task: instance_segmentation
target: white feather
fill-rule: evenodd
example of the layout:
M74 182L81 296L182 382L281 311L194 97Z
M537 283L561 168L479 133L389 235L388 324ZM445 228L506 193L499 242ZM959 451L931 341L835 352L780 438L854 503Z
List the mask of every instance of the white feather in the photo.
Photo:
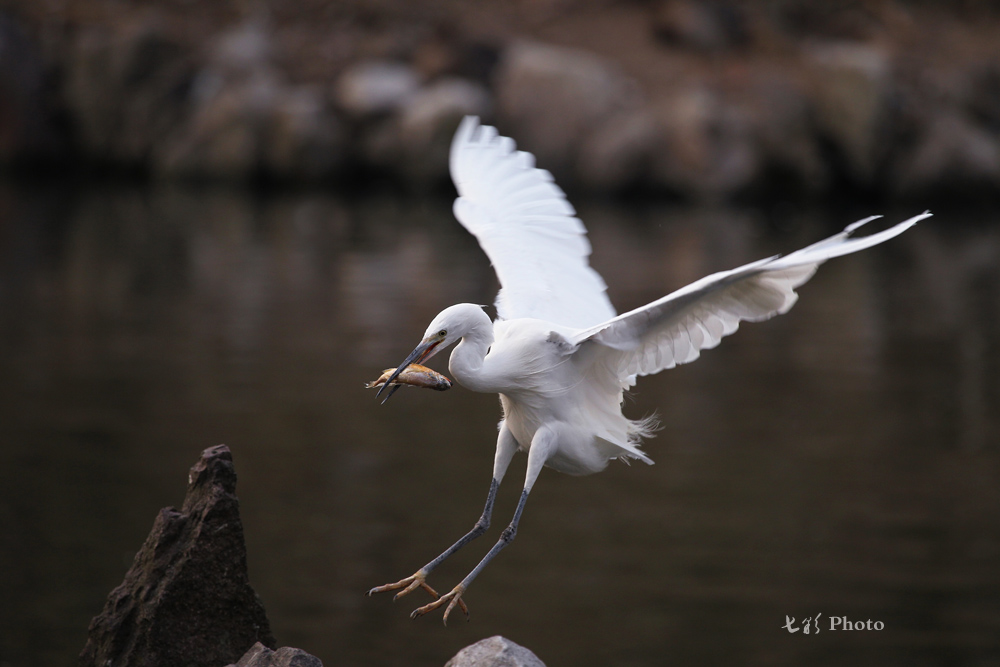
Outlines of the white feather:
M576 345L597 344L623 384L630 385L635 375L648 375L697 359L701 350L716 347L723 337L736 331L741 321L761 321L786 312L793 306L798 297L795 289L810 279L820 264L829 259L862 250L897 236L931 214L926 212L878 233L860 238L851 238L850 234L879 215L851 224L841 233L785 256L769 258L706 277L651 303L579 332L568 340Z
M477 239L493 265L502 287L495 304L501 319L534 318L569 327L584 328L614 317L615 311L606 294L606 282L587 264L591 249L584 226L549 172L535 167L531 154L517 150L512 140L498 136L494 128L480 125L476 117L466 117L460 125L451 147L450 170L459 195L454 205L455 216Z

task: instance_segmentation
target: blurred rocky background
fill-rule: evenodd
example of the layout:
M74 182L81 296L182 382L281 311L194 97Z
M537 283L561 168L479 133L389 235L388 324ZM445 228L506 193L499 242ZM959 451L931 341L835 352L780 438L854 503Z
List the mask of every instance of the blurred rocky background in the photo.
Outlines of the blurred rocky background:
M459 116L478 113L533 153L568 188L604 193L643 191L698 200L782 196L827 197L847 191L883 198L994 197L1000 187L1000 9L989 1L819 0L572 0L463 2L459 0L224 1L205 3L184 0L0 0L0 165L10 174L65 172L176 180L347 184L383 177L424 188L447 183L447 146Z

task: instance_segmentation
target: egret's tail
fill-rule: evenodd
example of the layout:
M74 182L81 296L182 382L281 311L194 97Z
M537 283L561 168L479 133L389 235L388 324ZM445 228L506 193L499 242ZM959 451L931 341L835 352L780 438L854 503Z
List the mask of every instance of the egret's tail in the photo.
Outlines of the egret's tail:
M655 463L640 449L643 439L654 437L656 431L662 427L657 414L653 413L641 419L635 420L627 420L626 432L627 436L627 443L623 445L618 445L623 451L622 455L616 458L626 463L631 459L637 459L649 465Z
M635 445L641 445L644 439L654 437L656 432L662 428L661 422L657 413L655 412L645 417L637 420L628 420L627 434L629 443Z

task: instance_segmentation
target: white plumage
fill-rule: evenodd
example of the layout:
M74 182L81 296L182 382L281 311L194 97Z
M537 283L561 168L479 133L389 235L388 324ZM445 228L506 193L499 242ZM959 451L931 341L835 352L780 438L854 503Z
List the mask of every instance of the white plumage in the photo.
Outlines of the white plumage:
M605 283L587 262L591 250L584 227L549 172L535 167L533 155L516 149L514 142L470 116L462 121L451 147L450 167L459 195L453 208L457 219L478 239L502 283L496 304L498 319L493 323L478 305L460 304L444 309L429 325L421 342L397 372L457 342L448 366L458 383L474 391L499 393L503 408L492 482L484 513L473 530L411 577L369 591L400 590L396 597L421 587L438 596L425 582L426 575L453 552L482 533L489 524L495 492L516 450L528 452L528 465L523 491L512 523L480 564L453 591L414 612L416 617L448 602L444 620L457 603L465 608L460 596L489 560L512 539L529 492L543 465L572 475L599 472L615 457L652 463L639 444L656 426L652 420L631 421L621 413L623 393L637 378L692 361L738 328L741 321L760 321L788 311L799 297L794 290L807 281L824 261L883 243L931 215L926 212L873 235L853 239L850 234L879 215L856 222L836 235L785 256L777 256L709 276L642 307L617 316L607 296Z
M454 204L455 216L477 239L491 261L502 286L496 302L499 317L504 320L531 317L571 327L583 328L603 322L616 314L606 294L604 280L587 264L591 249L584 226L548 171L536 168L532 154L516 150L512 139L498 136L493 127L479 125L475 117L466 117L460 125L451 148L450 169L459 195Z

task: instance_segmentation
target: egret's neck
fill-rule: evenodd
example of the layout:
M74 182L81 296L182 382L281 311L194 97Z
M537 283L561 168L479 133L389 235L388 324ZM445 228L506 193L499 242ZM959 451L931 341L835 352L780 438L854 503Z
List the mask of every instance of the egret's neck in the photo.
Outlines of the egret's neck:
M452 353L449 362L449 370L458 382L470 390L484 392L493 391L488 380L483 371L484 361L488 351L494 340L493 326L488 317L483 313L482 319L477 321L468 332L462 338Z

